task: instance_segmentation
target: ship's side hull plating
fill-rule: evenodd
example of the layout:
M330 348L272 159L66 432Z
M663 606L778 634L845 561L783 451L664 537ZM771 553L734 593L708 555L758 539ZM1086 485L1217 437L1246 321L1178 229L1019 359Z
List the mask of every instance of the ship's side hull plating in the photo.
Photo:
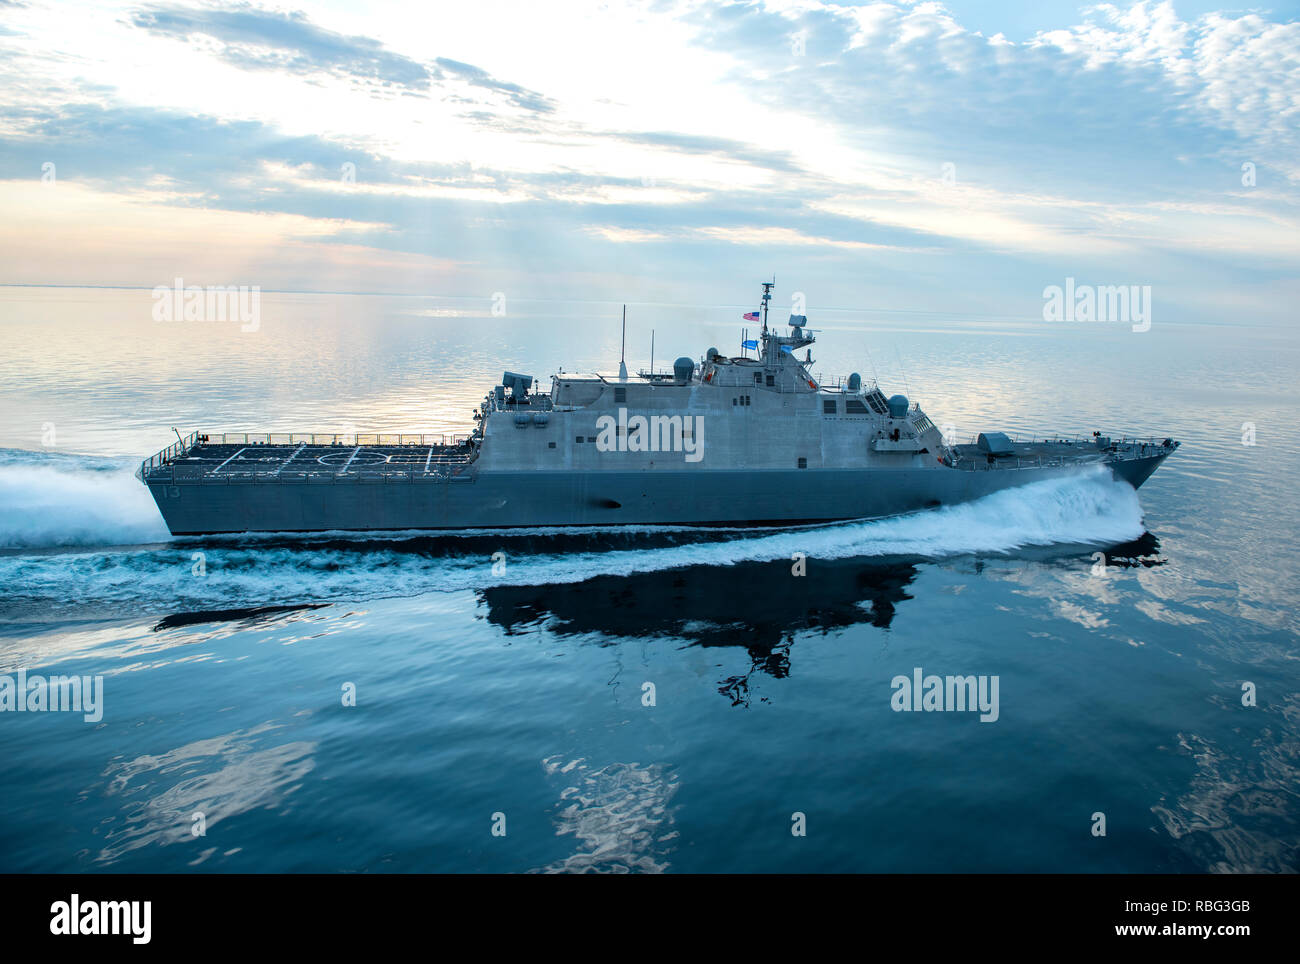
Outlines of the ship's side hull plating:
M251 531L274 532L353 530L373 531L394 530L626 525L791 524L880 517L969 501L1009 487L1105 469L1071 464L983 471L948 468L692 471L614 472L469 472L454 481L438 480L178 481L174 484L150 480L149 485L170 530L177 535ZM1166 453L1109 463L1109 472L1137 488L1158 468Z

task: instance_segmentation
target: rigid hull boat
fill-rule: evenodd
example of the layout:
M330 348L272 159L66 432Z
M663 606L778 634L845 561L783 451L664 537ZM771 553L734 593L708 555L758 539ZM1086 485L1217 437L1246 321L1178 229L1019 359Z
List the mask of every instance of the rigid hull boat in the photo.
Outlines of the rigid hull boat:
M855 375L830 388L810 375L812 336L804 316L792 314L785 334L767 324L771 285L764 284L761 334L741 357L726 357L711 348L701 359L678 358L671 373L627 374L556 374L547 393L533 390L532 378L508 372L475 412L475 429L465 436L360 436L191 433L143 463L138 471L173 535L265 531L401 530L614 525L788 525L877 517L969 501L1006 488L1080 473L1104 471L1138 488L1180 444L1171 439L1062 438L1022 441L991 431L961 445L944 437L919 406Z

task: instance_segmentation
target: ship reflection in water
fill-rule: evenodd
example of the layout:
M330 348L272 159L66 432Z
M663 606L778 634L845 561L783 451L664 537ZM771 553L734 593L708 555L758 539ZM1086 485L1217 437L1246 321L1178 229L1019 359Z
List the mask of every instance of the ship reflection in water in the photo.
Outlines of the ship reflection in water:
M476 587L462 605L478 607L479 625L509 639L541 633L569 648L623 646L628 640L663 640L675 645L662 651L668 661L680 660L680 646L743 648L749 665L744 670L715 680L716 689L733 707L748 707L761 696L762 679L784 680L798 671L794 643L800 640L806 657L818 638L858 626L902 632L894 620L903 604L917 598L932 603L937 590L928 580L938 567L980 573L995 557L950 559L943 564L917 558L808 559L805 576L795 576L799 561L789 559L706 566L704 564L622 575L602 574L573 583ZM93 790L123 801L104 823L93 857L99 864L118 864L151 847L191 840L188 820L203 812L209 827L259 813L283 816L292 796L317 767L318 740L276 737L283 724L271 722L191 742L170 751L114 758ZM563 840L564 852L526 863L535 872L663 872L682 860L678 821L684 778L679 763L627 755L629 747L579 739L540 757L555 835ZM352 615L341 606L291 598L274 604L179 612L160 619L151 627L158 634L212 641L223 633L285 625L298 619L316 627L308 634L285 631L276 640L320 636L320 624ZM401 567L456 566L501 538L485 537L469 554L463 542L427 538L392 543L349 544L354 569L369 556L397 552ZM995 558L1016 567L1042 568L1052 581L1095 564L1096 546L1050 547ZM1158 539L1146 532L1140 539L1104 550L1107 566L1150 567L1163 565ZM370 681L370 700L409 698L413 684L410 676ZM444 810L428 825L413 831L413 847L434 846L446 831ZM428 762L425 749L414 749L407 763L413 785L422 787ZM329 756L333 771L350 772L370 749ZM201 850L189 863L222 862L238 851ZM453 715L473 710L446 696L461 680L443 680L443 699L451 699ZM276 715L301 727L301 710L284 707ZM549 744L558 719L536 718ZM472 745L458 749L461 764L484 754Z
M748 671L718 680L718 690L736 706L750 705L750 681L755 673L782 680L791 674L792 646L799 636L829 633L859 624L889 630L899 606L914 597L909 591L926 559L814 559L689 566L623 575L603 574L579 582L492 586L474 590L486 621L510 637L543 629L560 637L584 637L610 647L628 639L669 638L702 647L742 647L751 661ZM203 623L253 622L331 605L305 601L290 604L176 613L159 620L155 632ZM448 544L434 536L393 543L338 543L360 559L371 549L409 558L412 565L463 555L466 540ZM1108 567L1149 567L1163 564L1157 538L1147 531L1139 539L1104 549ZM1019 552L1017 557L1042 561L1092 558L1095 547L1057 547ZM500 542L485 539L481 548L485 553ZM802 564L806 575L794 575Z
M751 661L750 672L721 680L719 690L737 705L749 704L749 677L756 672L780 679L790 675L790 650L796 636L810 632L827 632L862 622L887 629L899 603L911 598L905 590L917 575L917 567L911 563L864 564L859 560L816 563L816 578L793 577L791 560L720 567L696 567L623 576L600 576L581 583L544 586L501 586L480 591L488 608L487 619L510 635L525 632L543 622L549 632L567 636L598 634L613 643L622 638L671 637L699 646L739 646L745 648Z
M743 646L752 662L749 672L719 680L719 692L741 707L750 705L750 677L759 672L780 680L791 673L791 649L796 637L812 632L823 634L860 623L888 630L900 605L914 597L907 591L917 576L919 563L902 560L885 562L853 559L815 562L815 578L793 576L795 562L787 560L720 567L703 566L622 576L604 575L579 583L537 586L500 586L479 591L487 610L486 618L510 636L531 631L543 624L549 632L561 635L605 637L611 645L621 638L673 637L697 646ZM1137 540L1105 549L1108 566L1158 565L1159 540L1148 532Z

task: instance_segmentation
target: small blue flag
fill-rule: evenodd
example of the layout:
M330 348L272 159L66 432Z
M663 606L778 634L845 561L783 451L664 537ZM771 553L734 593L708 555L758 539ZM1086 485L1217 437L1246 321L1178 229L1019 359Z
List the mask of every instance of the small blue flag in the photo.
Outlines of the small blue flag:
M757 340L746 340L741 343L742 348L747 349L757 349L758 345Z
M780 350L784 353L792 353L794 349L790 346L786 345L782 345Z

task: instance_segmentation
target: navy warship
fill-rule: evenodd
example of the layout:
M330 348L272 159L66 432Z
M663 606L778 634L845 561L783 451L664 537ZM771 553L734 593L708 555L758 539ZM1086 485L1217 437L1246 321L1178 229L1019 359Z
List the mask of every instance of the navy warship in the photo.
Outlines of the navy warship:
M507 371L474 413L475 429L464 436L192 433L142 463L136 474L151 492L173 535L250 532L368 531L631 525L723 525L782 526L873 518L969 501L1009 487L1101 469L1138 488L1180 444L1173 439L1089 437L1013 440L1004 433L986 432L962 444L945 437L918 405L854 374L830 387L810 374L814 336L804 315L791 315L783 333L767 322L772 283L764 283L760 309L744 317L763 323L757 339L743 341L741 357L728 357L711 348L698 360L680 356L670 372L642 371L630 376L623 360L617 374L555 374L548 393L536 389L530 376Z

